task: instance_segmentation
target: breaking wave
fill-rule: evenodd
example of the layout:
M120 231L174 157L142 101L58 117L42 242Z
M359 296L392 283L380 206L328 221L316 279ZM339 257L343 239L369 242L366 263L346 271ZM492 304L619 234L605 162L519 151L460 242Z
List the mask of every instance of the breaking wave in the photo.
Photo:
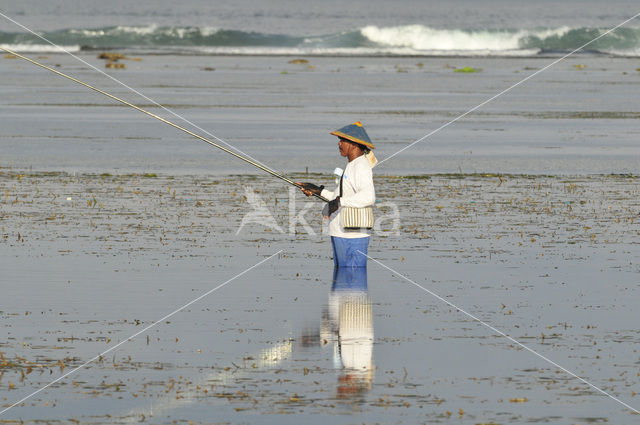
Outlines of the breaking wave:
M42 33L43 37L71 51L97 49L133 49L159 53L261 55L307 54L312 55L399 55L439 56L454 55L495 56L531 56L539 54L558 54L576 49L603 33L604 29L583 27L575 28L568 27L528 29L439 29L420 25L411 25L384 27L368 26L352 31L303 37L283 34L270 34L205 27L163 27L149 25L145 26L118 26L92 29L88 28L68 29ZM640 28L620 28L589 45L585 50L590 53L629 56L640 56ZM57 50L32 34L0 32L0 44L19 51L28 52L49 52Z

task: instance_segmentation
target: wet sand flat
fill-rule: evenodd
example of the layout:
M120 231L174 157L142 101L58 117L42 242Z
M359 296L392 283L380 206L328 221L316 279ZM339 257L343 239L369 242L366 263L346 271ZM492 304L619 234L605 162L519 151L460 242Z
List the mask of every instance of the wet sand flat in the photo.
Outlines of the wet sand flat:
M321 233L320 204L290 192L278 182L254 175L161 174L40 172L6 168L0 170L0 266L2 270L0 315L5 336L0 342L0 404L4 408L269 256L278 255L3 415L5 423L284 423L384 423L633 423L633 412L399 277L400 273L637 409L639 332L637 328L639 178L635 175L569 175L449 174L375 176L377 227L368 253L397 274L369 260L367 301L361 311L371 315L372 344L345 345L345 327L335 331L335 293L330 291L333 274L329 239ZM241 221L258 207L269 213L271 225ZM366 365L357 373L345 366L348 352ZM294 178L331 183L330 175L298 175ZM290 212L302 212L310 227L290 222Z
M336 160L337 145L330 131L360 119L375 142L377 156L382 160L552 63L556 57L511 58L325 57L142 55L127 53L141 61L120 61L127 69L107 69L97 52L81 52L79 57L276 170L330 173ZM578 55L562 61L383 164L375 171L380 174L466 173L483 172L563 174L637 173L640 164L637 98L640 94L640 74L637 59L586 55ZM182 133L78 85L21 60L0 58L3 83L0 87L1 165L45 171L192 174L247 174L255 170ZM38 61L103 89L180 124L179 119L69 56L51 53ZM455 72L467 67L477 70L471 73ZM303 58L304 63L288 63Z

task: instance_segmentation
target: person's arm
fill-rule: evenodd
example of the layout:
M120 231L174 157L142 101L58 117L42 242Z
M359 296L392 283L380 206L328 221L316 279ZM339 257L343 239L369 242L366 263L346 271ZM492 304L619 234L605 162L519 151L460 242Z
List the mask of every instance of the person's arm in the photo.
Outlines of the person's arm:
M321 192L321 196L330 201L336 198L339 194L339 186L333 191L331 191L327 189L323 189Z
M340 199L340 205L346 207L364 208L365 207L372 206L375 202L375 188L374 190L372 171L367 163L366 165L357 169L352 175L353 186L355 187L355 194L346 196L344 194Z

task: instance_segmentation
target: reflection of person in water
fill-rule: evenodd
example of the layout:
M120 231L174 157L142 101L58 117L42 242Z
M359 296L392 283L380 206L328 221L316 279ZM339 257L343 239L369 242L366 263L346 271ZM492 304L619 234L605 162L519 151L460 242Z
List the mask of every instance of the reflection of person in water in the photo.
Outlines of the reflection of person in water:
M335 267L334 272L334 278L329 300L328 308L324 316L321 338L334 341L336 366L344 369L337 388L338 398L351 398L364 393L371 388L373 376L373 318L371 302L367 288L367 269L362 267Z

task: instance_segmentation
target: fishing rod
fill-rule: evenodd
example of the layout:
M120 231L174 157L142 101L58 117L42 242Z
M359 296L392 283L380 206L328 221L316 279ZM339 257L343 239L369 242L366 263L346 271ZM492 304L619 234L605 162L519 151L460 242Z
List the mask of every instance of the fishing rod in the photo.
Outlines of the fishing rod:
M261 164L220 145L205 137L191 131L183 127L157 115L120 98L100 89L50 67L25 56L19 54L1 45L0 48L8 53L63 77L97 92L114 100L132 108L188 134L225 152L258 168L287 183L296 187L301 188L302 186L283 175ZM327 203L329 200L318 194L312 195Z

